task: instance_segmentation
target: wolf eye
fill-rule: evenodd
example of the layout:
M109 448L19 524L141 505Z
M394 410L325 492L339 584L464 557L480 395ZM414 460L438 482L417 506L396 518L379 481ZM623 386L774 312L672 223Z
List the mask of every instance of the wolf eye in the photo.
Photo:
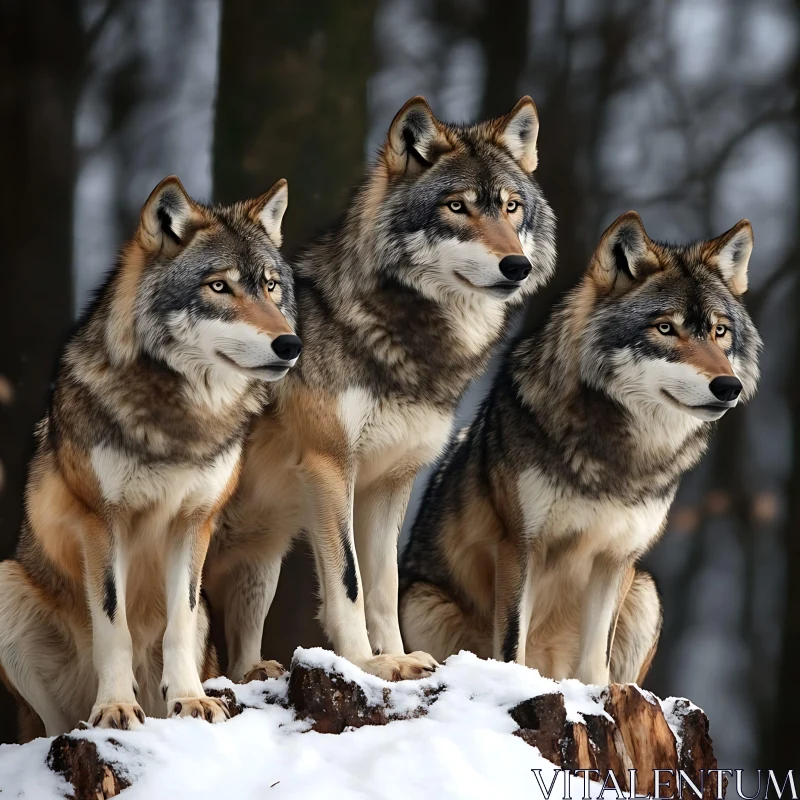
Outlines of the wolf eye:
M508 201L506 205L506 209L508 213L514 213L518 209L519 205L518 201Z
M216 280L207 285L216 293L232 293L230 288L227 283L221 280Z
M715 328L715 335L717 338L724 337L728 331L728 327L723 324L718 324Z
M661 334L666 336L675 334L674 328L672 324L667 322L662 322L657 325L657 329Z
M447 207L454 213L465 213L465 209L463 203L460 201L451 201L447 203Z
M271 279L267 281L266 286L267 290L270 292L274 291L277 285L276 281L272 279Z

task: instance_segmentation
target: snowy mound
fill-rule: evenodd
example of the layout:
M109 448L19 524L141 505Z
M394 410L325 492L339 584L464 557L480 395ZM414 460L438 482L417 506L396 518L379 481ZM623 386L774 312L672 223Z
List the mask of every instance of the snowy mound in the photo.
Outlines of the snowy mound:
M554 682L520 665L481 660L466 652L450 658L428 679L391 684L368 675L325 649L296 650L291 672L281 678L239 686L222 677L206 683L207 691L226 697L233 717L217 726L194 718L150 719L136 732L83 730L62 737L0 747L0 794L25 798L112 797L122 790L124 798L315 798L482 798L496 796L544 797L558 767L622 769L626 764L645 768L636 730L644 740L667 736L672 762L654 766L680 768L681 746L696 748L708 738L706 717L687 701L669 700L669 725L657 701L634 687L588 688L575 681ZM584 797L584 778L566 777L572 797ZM638 721L632 730L620 717L627 708ZM602 786L597 782L589 792L595 797ZM648 719L664 726L655 732ZM561 777L555 791L562 797Z

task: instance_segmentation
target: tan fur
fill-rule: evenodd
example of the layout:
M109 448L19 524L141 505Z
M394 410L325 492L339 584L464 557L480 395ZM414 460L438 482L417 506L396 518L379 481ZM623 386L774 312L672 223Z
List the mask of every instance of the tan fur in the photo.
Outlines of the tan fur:
M522 255L523 251L516 230L509 221L506 213L499 220L491 220L485 217L474 217L472 224L479 229L479 237L488 251L501 258L507 255Z
M411 431L387 443L365 437L355 453L337 409L340 398L309 388L289 377L282 384L278 403L255 423L246 451L243 475L235 502L227 509L226 524L236 534L219 539L220 547L208 558L206 585L214 605L224 605L226 575L235 580L237 565L242 554L279 558L287 551L298 532L315 528L331 532L312 539L323 596L326 578L336 582L346 566L339 533L343 519L347 519L352 496L356 496L355 542L364 581L355 605L364 614L364 598L374 587L369 578L369 542L358 532L369 529L359 521L359 510L365 514L373 505L373 496L379 504L395 497L407 499L414 478L421 465L433 454L416 443ZM372 668L385 677L409 677L421 674L422 668L411 658L376 656ZM235 652L227 673L237 679L253 668L254 657L238 660ZM334 610L332 618L323 621L335 629L337 624Z
M711 378L722 375L733 376L734 373L729 361L722 349L715 342L700 342L681 337L677 346L683 350L682 361L694 365L698 372Z

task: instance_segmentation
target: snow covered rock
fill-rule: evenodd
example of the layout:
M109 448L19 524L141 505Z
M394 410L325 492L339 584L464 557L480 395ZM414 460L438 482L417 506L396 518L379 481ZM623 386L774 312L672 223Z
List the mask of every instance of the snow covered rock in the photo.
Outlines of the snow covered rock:
M716 766L705 714L688 701L672 698L663 702L635 686L587 687L571 679L557 683L519 665L480 660L467 652L450 658L429 679L388 683L365 673L325 649L297 650L290 671L282 677L236 686L223 677L206 683L206 690L226 701L233 719L214 726L198 719L149 720L138 732L81 730L50 740L37 740L25 746L0 746L0 792L43 799L53 797L100 800L124 793L124 798L260 796L268 788L270 797L329 796L338 798L439 797L527 796L540 800L557 770L598 769L600 782L612 771L622 791L630 791L629 770L637 769L637 793L653 792L653 768L675 771L662 782L662 796L669 796L679 768L692 780ZM584 797L584 778L566 775L566 792L575 797ZM704 798L713 799L717 784L706 780ZM595 782L590 793L596 797L601 785Z

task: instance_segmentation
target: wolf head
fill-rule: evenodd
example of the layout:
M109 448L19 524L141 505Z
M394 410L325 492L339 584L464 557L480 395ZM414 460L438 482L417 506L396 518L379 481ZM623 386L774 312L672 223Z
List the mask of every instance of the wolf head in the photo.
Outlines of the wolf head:
M604 233L580 290L587 302L581 352L581 373L585 382L608 393L627 407L661 406L706 422L718 419L741 400L747 400L756 390L761 340L740 298L747 289L747 268L753 245L752 225L745 219L714 240L680 246L654 242L648 237L638 214L630 211L616 220Z
M183 374L206 374L210 371L235 380L235 376L272 381L283 376L298 358L302 344L293 331L295 312L292 278L278 250L281 243L280 224L287 205L287 181L279 181L269 192L255 199L229 206L206 207L189 198L177 177L167 177L153 191L143 208L135 238L123 255L123 267L117 281L107 339L112 356L123 358L138 347Z
M533 175L537 165L538 115L533 101L525 96L507 116L472 126L445 124L436 119L424 98L416 96L405 104L392 123L379 160L385 182L384 194L375 193L370 208L374 224L383 237L381 268L435 300L455 293L502 303L534 291L552 275L555 259L555 218Z

